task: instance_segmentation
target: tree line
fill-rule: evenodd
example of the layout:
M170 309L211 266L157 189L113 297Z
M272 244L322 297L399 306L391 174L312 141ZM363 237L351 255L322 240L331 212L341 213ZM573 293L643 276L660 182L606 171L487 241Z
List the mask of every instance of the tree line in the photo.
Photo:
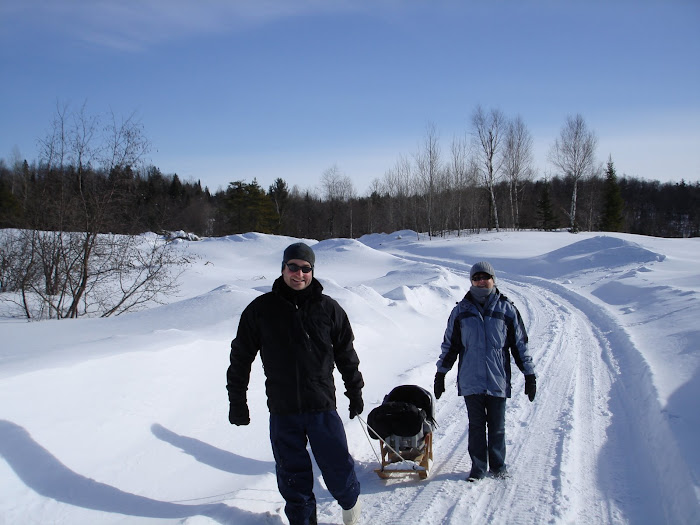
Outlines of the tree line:
M128 234L183 230L201 236L220 236L253 231L318 239L337 237L358 237L364 234L411 229L439 236L449 232L475 232L494 229L572 229L570 214L572 194L576 185L578 208L573 231L615 231L662 237L700 237L700 183L650 181L631 177L617 177L611 160L602 172L577 182L573 177L554 176L526 182L516 193L506 181L497 182L490 190L474 182L463 186L437 185L429 192L419 192L420 181L410 175L410 169L391 171L365 196L355 197L346 179L344 191L335 167L323 174L321 190L292 188L280 177L266 191L256 180L231 182L227 189L212 193L198 181L181 181L177 174L165 175L152 165L142 173L130 171L90 175L96 179L91 191L105 192L102 203L110 205L101 224L101 231ZM78 185L67 184L76 173L72 168L61 174L43 172L23 161L19 170L8 169L0 159L0 227L54 230L85 228L85 221L78 218L67 195L81 190ZM497 221L493 209L507 210Z
M0 158L0 227L54 231L87 231L130 234L183 230L201 236L219 236L254 231L307 238L356 237L369 233L410 229L433 236L453 232L510 229L617 231L664 237L692 237L700 235L700 187L698 183L664 183L617 175L611 156L605 165L595 164L596 137L579 114L568 118L548 155L555 172L541 176L533 170L532 137L521 118L508 119L500 111L475 108L470 136L454 138L447 152L442 152L434 125L427 126L424 141L414 155L399 158L383 177L374 180L366 194L358 197L351 179L336 165L324 171L316 188L291 187L280 177L265 189L257 181L235 180L213 194L198 181L182 181L177 174L163 174L156 166L141 164L149 145L138 123L129 118L118 123L113 117L100 128L96 119L81 112L68 115L58 110L52 132L41 141L42 150L39 161L16 160L10 165ZM104 130L100 140L96 139L98 129Z

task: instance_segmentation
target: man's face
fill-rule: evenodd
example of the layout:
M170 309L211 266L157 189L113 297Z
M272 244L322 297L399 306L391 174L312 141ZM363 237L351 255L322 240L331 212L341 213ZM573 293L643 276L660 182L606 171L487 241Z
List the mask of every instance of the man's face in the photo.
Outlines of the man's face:
M313 277L313 273L311 270L311 265L306 261L298 259L292 259L285 264L282 273L284 282L291 288L298 291L305 289L311 282ZM305 269L307 273L303 273Z
M472 278L472 285L481 288L485 288L490 289L494 287L494 282L492 276L486 273L480 273L475 274Z

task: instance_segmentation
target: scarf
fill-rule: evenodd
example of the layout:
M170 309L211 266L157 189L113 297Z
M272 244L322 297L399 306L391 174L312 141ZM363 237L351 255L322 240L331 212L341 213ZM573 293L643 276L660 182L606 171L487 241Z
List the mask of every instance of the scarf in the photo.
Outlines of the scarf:
M495 286L489 289L487 288L480 288L472 285L470 288L470 293L473 298L475 303L480 310L483 311L483 307L488 300L491 294L495 293L496 289Z

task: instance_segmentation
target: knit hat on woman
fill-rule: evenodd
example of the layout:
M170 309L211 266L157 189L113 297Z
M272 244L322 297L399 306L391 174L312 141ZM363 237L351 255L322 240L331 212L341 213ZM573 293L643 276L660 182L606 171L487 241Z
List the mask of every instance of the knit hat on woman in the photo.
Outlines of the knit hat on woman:
M481 273L485 273L489 275L493 278L495 284L496 277L495 276L495 271L493 267L489 262L485 261L481 261L472 265L470 272L470 281L476 274Z

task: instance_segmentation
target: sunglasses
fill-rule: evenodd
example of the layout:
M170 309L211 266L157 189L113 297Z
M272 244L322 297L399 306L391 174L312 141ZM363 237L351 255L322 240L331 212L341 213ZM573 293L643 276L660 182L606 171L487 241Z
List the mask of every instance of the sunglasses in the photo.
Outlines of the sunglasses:
M300 266L294 263L285 263L290 272L295 273L299 271L300 270L305 274L306 274L312 271L313 267L311 266Z
M475 274L471 279L473 282L486 281L492 278L492 276L488 274L482 273L478 273L480 274Z

